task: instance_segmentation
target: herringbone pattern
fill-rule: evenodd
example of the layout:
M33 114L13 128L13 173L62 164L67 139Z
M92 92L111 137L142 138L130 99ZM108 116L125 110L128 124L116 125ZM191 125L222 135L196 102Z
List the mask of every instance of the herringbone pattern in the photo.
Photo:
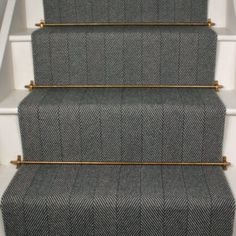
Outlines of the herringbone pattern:
M205 90L171 89L83 89L51 90L34 90L22 103L19 110L25 160L33 160L92 161L164 161L168 162L189 161L220 161L221 157L225 109L214 91ZM29 133L33 140L29 139Z
M232 223L234 211L233 198L227 185L226 180L221 169L208 167L203 169L198 167L166 167L102 166L88 166L68 167L56 166L52 167L44 166L36 169L27 166L20 169L4 196L2 204L6 228L9 235L28 235L148 235L214 235L227 236L232 234ZM16 186L21 186L20 195L16 190ZM16 215L21 209L21 215ZM19 223L23 223L24 227Z
M49 23L60 23L83 22L158 22L156 21L165 22L207 22L207 0L197 0L199 1L191 0L58 0L44 0L45 19Z
M37 84L208 84L212 84L214 80L214 76L216 45L216 36L215 32L207 28L201 27L126 27L125 28L119 27L77 27L73 28L51 28L35 31L32 36L34 57L35 73L35 79Z
M234 215L234 199L223 172L220 167L160 166L85 166L46 165L32 166L21 166L2 198L2 209L7 236L91 236L232 236ZM35 89L22 102L19 107L19 119L25 160L48 161L175 162L222 162L222 143L224 130L225 108L214 90L206 89L91 89ZM87 26L77 27L44 28L34 32L32 36L33 52L36 84L50 85L79 84L167 84L213 85L214 79L217 37L215 32L207 27L137 27ZM207 0L44 0L46 23L101 22L207 22Z

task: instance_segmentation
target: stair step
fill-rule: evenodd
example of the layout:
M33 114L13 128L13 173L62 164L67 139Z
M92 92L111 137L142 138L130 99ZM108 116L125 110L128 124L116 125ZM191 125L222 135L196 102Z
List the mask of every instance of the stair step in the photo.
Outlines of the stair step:
M12 54L12 68L13 69L9 68L14 71L14 78L13 76L14 84L14 89L24 89L24 86L29 83L30 80L34 80L33 65L32 51L31 44L31 35L35 28L29 28L26 30L18 31L9 36L9 39L11 43L11 47L9 50L9 55ZM216 75L215 79L224 85L224 89L229 90L235 89L235 68L236 36L236 32L231 31L227 28L215 28L218 35L218 50L216 64ZM25 55L23 59L22 60L22 55ZM9 78L10 81L13 78Z
M218 36L218 41L236 41L236 32L234 32L231 30L227 28L219 28L215 27L217 28L213 28L216 32Z
M6 189L16 172L16 168L14 166L10 165L0 165L0 180L1 178L0 187L0 199L2 199L2 196ZM231 166L225 173L226 176L234 196L236 197L236 186L235 182L236 176L236 166ZM4 230L2 218L1 205L0 206L0 235L3 236L5 235ZM236 217L235 215L234 232L234 236L236 235Z
M1 199L3 194L6 189L6 188L10 182L16 171L16 170L14 167L10 166L4 166L0 165L0 179L2 179L1 183L0 184L0 199ZM236 196L236 185L232 184L236 176L236 168L235 166L231 166L229 170L225 172L227 178L232 189L233 195ZM2 215L1 208L0 209L0 235L5 236L4 231L2 219ZM234 227L236 230L236 219L234 222Z
M111 235L115 232L121 232L125 235L137 235L139 231L138 223L142 221L142 229L143 235L159 235L164 227L166 235L174 235L173 231L180 235L184 235L184 224L188 216L188 205L191 209L189 219L189 232L209 231L208 220L212 213L220 221L212 221L212 235L231 235L231 223L233 207L233 199L221 169L217 169L208 167L203 170L190 167L179 168L157 167L128 167L100 166L66 167L62 166L38 168L34 166L24 166L18 172L16 177L2 200L8 232L17 232L18 222L27 222L27 228L31 235L44 233L48 221L55 218L61 224L50 224L51 231L57 235L61 234L68 235L71 229L73 235L79 235L81 231L83 235L89 235L93 227L90 223L94 218L94 227L98 235ZM24 214L22 211L21 204L24 200ZM156 224L149 219L157 219ZM183 225L182 227L175 227L176 224ZM164 218L162 214L163 208L165 212ZM214 211L209 211L210 205ZM50 218L44 216L48 213ZM163 225L161 219L165 220ZM195 224L195 220L200 224ZM21 189L19 193L19 184ZM34 182L31 184L32 178Z
M22 99L28 95L30 93L26 90L13 90L4 100L0 102L0 115L17 115L18 113L18 106ZM226 114L229 116L236 116L236 91L234 90L224 90L226 91L221 91L218 93L220 97L226 106Z
M31 42L31 34L37 29L33 28L29 28L19 32L14 32L14 34L11 34L9 37L10 42ZM236 41L236 33L229 29L224 27L214 27L213 29L215 30L218 36L218 41Z
M234 90L230 90L226 91L223 91L219 92L219 95L226 107L226 114L229 116L236 116L236 91Z
M10 182L16 172L16 168L14 166L8 165L0 165L0 180L1 178L0 187L0 198L1 200L2 196ZM225 173L230 185L234 196L236 196L236 185L233 183L235 183L236 175L236 166L231 166ZM0 208L0 235L3 236L5 235L4 230L2 218L1 205ZM234 229L234 236L236 235L235 229L236 231L236 220L235 218Z
M13 90L4 100L0 102L0 115L17 115L18 111L18 106L21 101L25 97L30 93L26 90Z

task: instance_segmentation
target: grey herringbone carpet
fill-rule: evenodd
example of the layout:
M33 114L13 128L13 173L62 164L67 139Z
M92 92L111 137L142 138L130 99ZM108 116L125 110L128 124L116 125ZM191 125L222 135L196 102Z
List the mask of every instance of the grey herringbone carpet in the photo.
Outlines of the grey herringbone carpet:
M82 236L97 235L108 236L112 235L123 236L232 236L234 215L234 199L222 169L217 167L103 166L34 166L28 165L20 168L2 198L2 211L7 236L56 236L61 235ZM225 108L214 90L204 89L113 89L43 89L33 90L30 95L23 100L19 107L19 118L24 156L24 160L47 161L96 161L181 162L222 162L222 143L224 130ZM205 27L111 27L64 27L39 29L32 36L35 77L36 84L172 84L213 85L214 79L216 48L216 33ZM207 0L56 0L44 0L46 22L141 22L205 22L207 17Z
M86 22L207 22L207 8L208 0L135 0L58 0L44 0L45 19L47 23L63 23Z
M151 167L145 166L141 167L133 166L81 166L75 167L51 166L24 166L18 172L4 197L3 210L7 235L15 235L19 236L28 235L52 236L65 235L105 235L109 236L118 235L156 235L181 236L186 235L195 236L227 236L232 235L232 227L234 212L234 205L231 193L224 175L221 169L208 167Z
M19 108L20 122L24 152L24 158L28 160L32 159L36 160L91 161L169 161L175 162L182 161L220 161L221 157L225 110L223 105L214 91L203 90L153 89L62 89L56 90L49 89L33 91L22 103Z
M211 84L214 80L214 76L216 45L217 37L215 32L205 27L108 27L71 27L67 28L51 28L35 31L32 36L35 68L35 77L36 83L43 84Z

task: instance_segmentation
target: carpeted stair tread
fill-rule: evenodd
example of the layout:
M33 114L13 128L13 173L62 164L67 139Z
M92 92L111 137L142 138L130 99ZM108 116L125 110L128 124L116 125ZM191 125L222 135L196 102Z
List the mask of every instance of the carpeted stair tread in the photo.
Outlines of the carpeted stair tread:
M49 23L65 23L88 22L160 22L206 22L207 18L208 0L135 0L44 0L45 21Z
M224 106L214 91L210 90L172 89L45 89L33 91L21 104L19 108L20 123L24 154L24 158L30 160L65 160L108 161L205 161L221 161L225 110Z
M135 166L41 166L24 166L18 171L3 198L3 214L8 235L37 235L48 235L53 236L66 235L162 235L181 236L185 235L198 236L202 235L227 236L232 235L232 221L234 213L234 202L233 197L221 168L203 167L181 167Z
M48 28L35 31L32 36L35 73L35 80L37 84L200 84L212 84L214 80L215 70L215 59L217 39L216 33L212 30L206 27L70 27L62 28Z

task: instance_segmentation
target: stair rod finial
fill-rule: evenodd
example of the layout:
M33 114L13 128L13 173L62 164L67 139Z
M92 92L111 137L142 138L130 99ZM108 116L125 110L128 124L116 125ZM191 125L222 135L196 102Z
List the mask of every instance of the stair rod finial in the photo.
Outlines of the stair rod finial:
M223 156L223 164L225 164L221 167L223 167L223 170L227 170L228 168L231 164L231 163L227 161L227 157L225 156Z
M44 20L40 20L40 23L39 24L35 24L35 26L37 26L41 28L41 29L45 27L45 21Z
M22 164L22 159L21 155L17 155L17 159L15 160L10 161L11 164L16 165L17 170Z
M219 82L217 81L215 81L214 85L217 93L218 91L219 93L220 89L224 88L224 86L219 84Z
M35 84L33 80L31 80L29 85L25 85L24 87L30 91L32 91L34 88Z
M213 23L210 17L207 22L209 27L212 27L216 25L214 22Z

